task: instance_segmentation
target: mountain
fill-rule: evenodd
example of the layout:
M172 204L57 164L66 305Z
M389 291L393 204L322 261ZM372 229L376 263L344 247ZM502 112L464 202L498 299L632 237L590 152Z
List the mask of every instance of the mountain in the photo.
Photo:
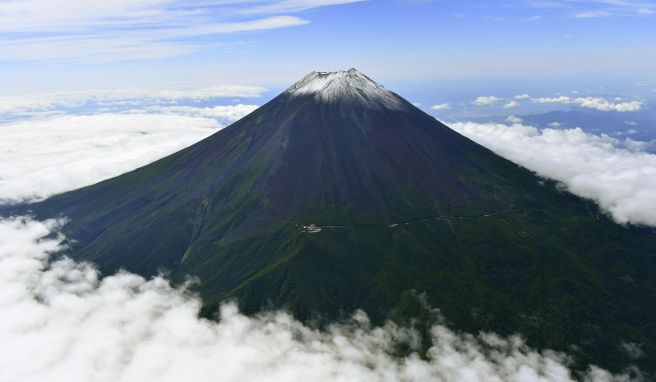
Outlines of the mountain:
M467 331L492 330L504 334L522 332L532 345L574 352L580 359L616 369L633 362L651 371L656 363L656 234L651 229L616 225L594 206L460 135L359 72L354 69L332 73L314 72L251 114L197 144L130 173L26 207L39 218L63 215L70 219L64 231L72 240L68 254L75 258L96 262L105 274L122 268L148 276L164 271L177 282L192 274L200 280L198 289L208 311L225 299L236 298L248 313L271 307L286 307L303 319L336 318L362 308L378 321L390 317L401 320L421 314L416 301L419 294L431 306L439 308L451 325ZM634 360L623 348L624 343L638 343L645 355Z

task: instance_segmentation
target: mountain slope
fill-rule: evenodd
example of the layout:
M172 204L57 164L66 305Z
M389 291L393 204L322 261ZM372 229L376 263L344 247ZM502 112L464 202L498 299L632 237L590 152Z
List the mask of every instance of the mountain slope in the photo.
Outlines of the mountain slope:
M345 72L313 73L253 113L216 134L184 150L130 173L29 206L39 218L63 214L71 219L65 231L73 240L69 255L96 262L105 273L123 268L149 276L165 270L177 281L191 274L202 280L198 288L208 308L227 298L236 297L249 313L270 306L286 306L302 318L335 317L361 307L375 318L412 315L414 292L421 293L457 327L471 331L489 329L504 333L524 332L532 344L564 350L575 343L581 350L581 358L617 368L635 361L646 367L656 361L656 304L644 302L656 299L656 236L652 230L618 226L599 213L592 204L561 191L557 187L463 137L353 69ZM621 347L622 342L642 343L645 357L632 361Z

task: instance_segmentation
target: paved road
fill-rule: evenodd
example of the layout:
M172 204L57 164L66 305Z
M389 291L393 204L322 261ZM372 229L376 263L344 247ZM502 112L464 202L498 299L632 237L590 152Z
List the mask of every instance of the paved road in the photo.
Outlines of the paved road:
M388 225L364 224L325 225L315 224L294 224L303 231L309 233L317 233L324 229L334 229L357 228L381 228L385 227L390 228L395 228L404 225L429 220L457 220L481 218L496 216L513 211L512 209L478 215L445 215L431 216L396 222Z

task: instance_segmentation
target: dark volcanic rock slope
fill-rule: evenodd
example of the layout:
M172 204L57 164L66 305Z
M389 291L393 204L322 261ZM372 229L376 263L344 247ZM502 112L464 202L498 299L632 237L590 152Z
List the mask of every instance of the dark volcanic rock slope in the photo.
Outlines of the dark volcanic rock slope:
M313 73L247 117L195 145L133 172L29 206L39 218L64 214L71 219L65 230L72 239L71 256L96 262L105 273L123 268L149 276L165 269L177 281L190 274L200 277L200 292L207 307L234 296L248 312L271 306L286 306L304 319L319 313L331 318L361 307L376 318L413 314L412 291L425 293L429 304L440 308L450 322L465 330L491 329L503 333L523 332L533 344L565 349L577 344L582 359L591 359L608 367L619 367L631 362L653 366L656 329L655 235L651 230L618 226L599 213L592 204L561 191L527 171L463 137L355 70L331 73ZM620 346L622 341L641 343L646 356L632 361Z

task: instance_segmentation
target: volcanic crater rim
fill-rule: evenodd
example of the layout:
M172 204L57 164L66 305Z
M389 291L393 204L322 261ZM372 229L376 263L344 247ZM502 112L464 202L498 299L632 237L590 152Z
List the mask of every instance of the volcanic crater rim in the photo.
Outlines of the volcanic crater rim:
M334 71L314 71L307 75L301 80L292 85L285 93L293 97L313 95L316 100L326 103L344 103L371 109L403 109L407 106L400 97L369 78L355 68L346 70Z

